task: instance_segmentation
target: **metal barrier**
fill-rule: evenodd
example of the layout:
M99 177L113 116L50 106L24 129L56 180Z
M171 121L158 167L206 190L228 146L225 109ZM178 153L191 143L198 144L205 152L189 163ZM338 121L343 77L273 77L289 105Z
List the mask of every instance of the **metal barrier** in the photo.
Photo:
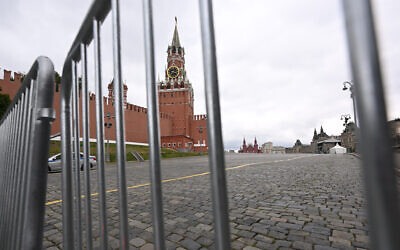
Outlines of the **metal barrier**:
M47 57L39 57L34 63L5 114L0 122L0 176L0 186L1 190L0 199L0 249L42 249L42 243L46 193L47 189L47 164L51 123L55 117L55 113L53 109L54 81L54 68L52 63Z
M101 73L100 32L101 25L108 13L112 11L114 70L116 135L119 200L120 228L120 249L129 249L128 228L127 189L125 175L125 142L124 113L123 109L119 9L119 0L96 0L92 4L85 18L66 58L63 69L61 89L61 124L62 172L63 220L63 249L82 249L81 200L80 181L79 171L75 171L75 182L73 186L73 153L71 147L71 138L74 138L74 151L79 154L79 133L78 86L77 63L82 65L82 116L84 160L86 243L87 249L92 249L92 226L90 192L90 182L88 158L89 154L87 69L86 48L93 40L95 53L94 63L95 69L97 150L98 182L99 203L100 245L103 250L108 248L107 235L107 216L104 165L104 114L102 98ZM219 100L213 23L211 1L207 0L200 0L200 7L203 41L205 79L208 118L209 153L213 195L215 230L217 245L218 249L230 249L230 237L227 196ZM153 229L155 249L165 249L160 160L160 139L157 94L155 75L152 12L152 5L150 0L143 0L147 93L149 146ZM72 131L72 123L74 128L74 135ZM79 165L79 160L74 163ZM73 114L70 113L73 106Z
M87 249L92 249L92 224L90 192L89 155L87 67L86 48L93 40L95 53L94 64L95 69L96 105L97 151L98 176L100 245L103 250L108 248L107 216L104 165L104 114L102 98L101 73L100 32L101 24L111 10L112 14L116 132L120 227L120 249L128 249L129 236L128 229L127 190L125 175L125 135L123 107L119 10L119 0L95 0L91 6L71 47L64 64L61 91L61 127L62 149L63 241L64 249L82 249L81 206L81 196L79 171L75 171L75 184L73 185L73 155L71 138L74 138L74 152L79 153L79 133L78 86L77 63L82 65L82 115L84 163L86 243ZM399 211L394 171L394 163L387 131L385 107L370 2L363 0L343 1L352 65L361 127L362 151L369 209L369 218L372 247L378 249L400 249ZM208 136L216 246L217 249L230 249L230 234L226 185L218 86L218 79L215 48L212 6L211 0L200 0L200 11L207 112ZM157 94L155 77L152 4L150 0L143 0L146 70L148 133L149 133L152 211L154 242L156 249L165 249L160 160L160 142ZM72 123L74 128L74 136L72 130ZM74 195L76 201L74 210Z
M357 110L359 110L359 121L361 133L361 150L368 206L368 215L370 235L370 242L373 249L400 249L400 214L394 166L394 160L388 130L379 59L372 13L371 2L364 0L343 0L343 7L345 15L348 41L353 77L355 85Z

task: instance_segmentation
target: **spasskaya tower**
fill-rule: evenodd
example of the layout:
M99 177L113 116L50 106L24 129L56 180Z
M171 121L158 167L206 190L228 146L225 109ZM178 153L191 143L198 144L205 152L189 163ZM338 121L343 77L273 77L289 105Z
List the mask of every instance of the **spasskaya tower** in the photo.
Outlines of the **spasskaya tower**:
M192 85L187 76L185 65L185 50L180 41L177 26L177 19L175 16L175 26L172 41L167 50L167 64L165 69L164 80L158 82L159 112L167 114L172 117L172 131L166 135L161 134L162 147L175 149L181 151L199 151L201 145L203 151L207 151L206 126L206 115L198 115L194 116L194 93Z

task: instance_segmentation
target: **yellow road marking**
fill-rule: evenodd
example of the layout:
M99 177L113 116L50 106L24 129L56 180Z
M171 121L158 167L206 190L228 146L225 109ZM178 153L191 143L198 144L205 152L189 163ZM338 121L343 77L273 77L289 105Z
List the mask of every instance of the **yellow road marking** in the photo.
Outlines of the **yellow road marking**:
M286 161L290 161L303 158L316 156L314 155L312 156L301 156L282 160L278 160L265 162L261 162L249 163L236 166L227 168L226 167L226 171L242 168L244 167L258 165L272 163L276 163ZM161 182L164 183L181 180L200 176L208 175L211 173L209 172L202 172L204 173L195 174L187 176L180 177L162 180ZM146 184L141 184L127 187L127 189L134 189L147 186L150 186L151 183L144 183ZM55 204L60 203L63 201L61 200L54 200L56 201L51 201L46 203L45 205L47 206ZM106 193L118 192L119 188L115 189L106 190ZM100 194L98 193L93 193L89 196L97 196ZM80 197L85 198L85 194Z

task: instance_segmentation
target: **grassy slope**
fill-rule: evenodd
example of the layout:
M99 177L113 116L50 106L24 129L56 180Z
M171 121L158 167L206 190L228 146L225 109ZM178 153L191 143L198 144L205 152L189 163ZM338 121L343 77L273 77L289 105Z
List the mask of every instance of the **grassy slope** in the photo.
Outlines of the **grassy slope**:
M148 147L146 146L126 145L126 157L127 161L134 161L136 160L130 152L137 152L141 154L145 160L149 159ZM190 152L178 152L172 149L161 149L161 155L163 159L170 158L182 157L193 156L198 156L200 153ZM50 141L49 157L54 155L60 153L61 151L60 141ZM110 158L111 162L115 162L116 158L116 149L115 144L110 143ZM90 145L90 155L97 156L96 149L96 143L92 142ZM83 152L82 141L81 143L81 152ZM105 152L107 149L107 144L105 144Z

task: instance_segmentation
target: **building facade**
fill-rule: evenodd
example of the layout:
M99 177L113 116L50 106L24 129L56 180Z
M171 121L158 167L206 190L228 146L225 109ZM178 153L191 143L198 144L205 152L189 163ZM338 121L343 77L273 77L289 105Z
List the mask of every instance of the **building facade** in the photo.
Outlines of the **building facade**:
M244 137L242 147L240 148L239 153L262 153L262 152L261 148L259 148L256 137L254 140L254 144L248 144L247 146L246 141Z
M388 122L390 136L391 138L393 147L398 151L400 151L400 118L398 118Z
M341 146L346 148L347 150L347 152L355 152L356 150L356 125L352 122L348 122L350 123L347 123L341 135Z
M314 133L311 144L311 152L314 153L329 153L329 149L333 147L337 144L341 145L341 140L340 136L328 136L325 131L324 131L322 125L318 134L315 128Z

